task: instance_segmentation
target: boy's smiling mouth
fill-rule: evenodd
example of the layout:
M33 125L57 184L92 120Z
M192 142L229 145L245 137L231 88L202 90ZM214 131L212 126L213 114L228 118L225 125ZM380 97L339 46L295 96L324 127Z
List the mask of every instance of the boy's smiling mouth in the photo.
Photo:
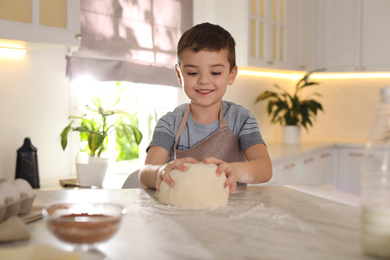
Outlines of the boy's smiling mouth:
M201 94L208 94L212 92L213 92L213 90L207 89L200 89L202 90L197 90L195 91Z

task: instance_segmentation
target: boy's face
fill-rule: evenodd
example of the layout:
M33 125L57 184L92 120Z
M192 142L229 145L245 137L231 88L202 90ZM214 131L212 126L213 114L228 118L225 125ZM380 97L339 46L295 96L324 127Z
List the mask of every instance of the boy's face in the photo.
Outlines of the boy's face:
M227 58L227 52L224 50L218 51L220 52L203 50L197 52L187 49L182 52L180 66L176 64L176 70L179 82L183 87L186 94L193 105L198 106L206 107L215 105L219 106L226 91L228 85L232 85L234 83L237 73L237 66L230 71L230 64Z

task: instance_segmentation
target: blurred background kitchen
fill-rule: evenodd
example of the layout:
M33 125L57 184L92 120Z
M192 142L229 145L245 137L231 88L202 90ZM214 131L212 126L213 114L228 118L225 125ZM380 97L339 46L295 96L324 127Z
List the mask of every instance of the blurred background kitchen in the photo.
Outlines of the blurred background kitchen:
M71 68L72 78L67 75L67 67L88 52L76 54L83 41L96 37L97 41L107 43L107 35L112 34L121 41L137 41L140 50L156 54L159 47L172 56L181 33L192 25L205 21L219 24L232 33L237 43L237 59L240 72L234 85L229 87L225 99L239 103L249 108L258 120L264 138L270 146L281 142L281 126L272 124L266 110L266 102L255 103L255 99L263 90L272 89L275 83L287 89L292 89L297 81L306 71L326 67L326 72L313 74L311 79L320 83L314 90L322 94L321 102L324 108L308 132L302 130L302 142L333 141L364 142L374 118L380 99L380 88L390 85L390 17L387 13L390 8L390 2L386 0L183 0L94 1L57 0L0 0L0 47L7 47L5 54L0 48L0 176L12 180L15 174L16 152L23 143L24 137L30 137L38 152L39 173L42 181L74 175L74 157L78 150L77 137L71 144L70 149L63 151L60 145L60 134L67 122L68 116L79 108L90 93L106 87L115 87L117 81L125 81L120 78L100 83L90 75L76 78L75 68ZM154 74L157 60L149 60L148 55L134 55L134 44L132 56L124 62L138 64L142 58L144 71L127 79L125 85L132 89L129 99L137 100L128 109L137 112L144 138L140 146L140 158L135 164L142 163L149 140L152 120L145 120L158 111L162 113L187 100L175 80L174 61L164 67L170 79L158 81L165 76ZM89 14L101 9L101 15L115 18L110 28L118 29L107 33L102 26L108 23L94 24L97 28L89 30L82 27L88 25ZM158 44L159 39L147 40L159 35L151 29L159 27L174 31L169 45ZM65 17L65 23L47 25L39 16L47 13L50 20ZM27 50L22 57L8 56L10 47ZM106 49L105 58L116 56ZM82 40L75 38L76 34L81 34ZM45 4L47 9L36 11ZM96 53L90 52L92 58L97 58ZM88 32L85 38L83 30Z

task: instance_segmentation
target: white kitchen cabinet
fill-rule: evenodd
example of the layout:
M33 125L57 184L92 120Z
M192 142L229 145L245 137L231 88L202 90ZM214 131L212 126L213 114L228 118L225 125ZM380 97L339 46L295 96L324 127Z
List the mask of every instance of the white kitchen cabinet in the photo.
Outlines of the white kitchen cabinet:
M353 147L349 146L339 146L334 149L335 157L337 162L336 164L334 185L349 192L359 195L360 193L361 171L362 162L364 153L364 146L357 146Z
M80 0L13 0L15 1L0 0L0 46L3 39L4 42L17 41L26 42L27 46L39 46L58 45L72 47L78 47L80 44Z
M332 184L333 180L333 160L332 147L327 147L306 153L298 154L292 158L280 160L280 161L273 163L273 167L274 181L269 184L282 185L295 185L328 184Z
M390 32L387 27L390 22L390 16L387 14L390 9L390 1L384 0L319 0L318 4L319 30L318 51L319 49L318 63L318 67L323 67L330 71L385 71L390 69L390 64L389 60L383 57L390 57Z
M294 177L298 171L298 160L294 158L295 159L283 160L280 162L273 163L273 179L271 183L269 184L280 185L295 184L295 179Z
M302 56L309 56L310 49L304 50L308 43L314 43L310 37L311 34L305 35L311 16L312 12L309 11L312 6L305 1L277 0L249 0L248 15L248 26L249 30L248 34L247 53L248 60L247 65L253 67L262 67L278 69L289 69L298 70L305 69L310 66Z
M389 13L390 7L390 1L386 0L363 0L362 13L363 20L362 25L362 39L361 44L362 48L361 53L361 70L380 71L386 71L390 70L390 29L389 31L390 17Z
M248 64L260 67L269 66L280 66L286 59L285 57L287 24L285 0L250 0L249 17L249 51L248 55L249 57Z
M218 24L230 32L236 41L237 63L240 67L254 67L278 69L283 69L302 70L315 65L315 43L316 39L315 34L306 32L313 31L316 29L312 22L315 16L315 10L314 5L311 0L247 0L243 1L231 0L197 0L193 1L194 13L194 24L205 22L209 22Z
M327 148L322 150L321 150L310 155L305 156L302 160L305 170L309 176L308 175L309 184L331 184L333 181L333 152L331 148Z

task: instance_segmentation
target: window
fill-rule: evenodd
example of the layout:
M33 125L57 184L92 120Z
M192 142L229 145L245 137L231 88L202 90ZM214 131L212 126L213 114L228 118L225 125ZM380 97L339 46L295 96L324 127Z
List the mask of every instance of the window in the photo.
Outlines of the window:
M72 106L74 110L72 114L80 113L94 96L102 97L108 94L112 94L119 93L121 100L115 108L137 115L139 123L139 128L143 135L143 138L139 147L139 156L138 160L133 160L132 164L139 166L143 164L146 154L146 149L150 142L152 137L153 131L158 119L166 113L173 110L177 106L181 90L180 88L170 86L152 85L127 82L102 82L80 81L74 81L71 83L72 95L74 100ZM110 142L107 152L110 157L116 157L116 152L115 142ZM120 164L127 164L130 162L123 162ZM115 134L113 133L114 139Z

